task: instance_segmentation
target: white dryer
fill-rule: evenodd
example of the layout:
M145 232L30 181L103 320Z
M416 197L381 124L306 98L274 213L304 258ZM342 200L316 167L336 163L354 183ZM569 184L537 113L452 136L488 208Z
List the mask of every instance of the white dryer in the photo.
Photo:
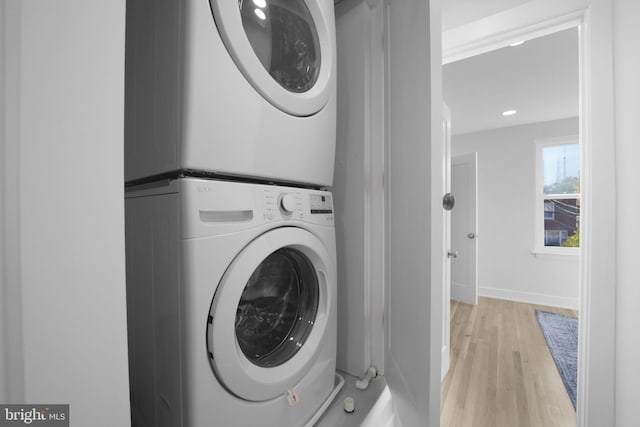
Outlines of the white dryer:
M331 186L333 177L336 123L336 61L334 8L332 0L127 0L126 36L125 181L130 182L151 178L181 170L205 172L214 175L241 177L312 186Z
M186 178L144 190L128 192L126 200L127 284L128 320L132 419L134 426L201 427L219 426L230 427L295 427L307 425L334 389L336 346L336 257L332 198L329 192L275 186Z

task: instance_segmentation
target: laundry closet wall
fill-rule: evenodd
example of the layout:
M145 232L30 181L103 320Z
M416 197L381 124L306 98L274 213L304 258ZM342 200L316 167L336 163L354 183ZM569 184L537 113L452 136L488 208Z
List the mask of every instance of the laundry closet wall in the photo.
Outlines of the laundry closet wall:
M368 355L365 351L365 310L366 306L365 273L365 225L363 220L365 213L365 173L364 148L366 143L365 126L365 93L367 89L362 73L366 65L367 30L369 9L365 2L343 1L336 6L337 59L338 63L336 160L335 164L333 192L335 201L338 269L338 351L337 368L355 375L361 375L368 366Z
M125 1L73 0L3 0L0 7L1 50L2 64L0 110L3 116L0 138L2 221L0 293L0 324L2 343L0 350L0 403L53 404L70 404L71 425L99 427L126 426L130 424L127 356L124 242L123 146Z
M382 6L380 1L345 0L336 5L336 20L338 67L337 130L336 158L333 190L336 207L336 223L338 270L338 369L360 376L372 365L380 371L383 367L383 307L384 277L382 248L383 224L383 191L382 187L383 153L383 102L382 97L384 62L382 39Z

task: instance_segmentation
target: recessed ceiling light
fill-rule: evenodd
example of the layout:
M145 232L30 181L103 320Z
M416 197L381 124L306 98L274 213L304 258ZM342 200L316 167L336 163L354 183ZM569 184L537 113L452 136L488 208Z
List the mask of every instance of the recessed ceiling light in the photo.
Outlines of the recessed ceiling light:
M511 116L516 114L518 112L515 110L509 110L502 112L502 115L505 116Z
M519 46L523 44L524 44L525 41L520 41L513 43L508 46L515 47Z
M253 0L253 3L257 6L261 8L265 8L266 6L266 0Z
M264 20L266 19L266 16L263 10L261 9L257 9L257 7L254 11L254 12L258 17L259 19Z

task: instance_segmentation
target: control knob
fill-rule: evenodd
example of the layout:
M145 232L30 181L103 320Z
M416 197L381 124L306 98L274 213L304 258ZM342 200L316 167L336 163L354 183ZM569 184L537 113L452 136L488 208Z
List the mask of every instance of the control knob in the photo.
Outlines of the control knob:
M283 194L280 199L280 208L281 208L283 212L289 214L295 211L296 203L294 196L289 194Z

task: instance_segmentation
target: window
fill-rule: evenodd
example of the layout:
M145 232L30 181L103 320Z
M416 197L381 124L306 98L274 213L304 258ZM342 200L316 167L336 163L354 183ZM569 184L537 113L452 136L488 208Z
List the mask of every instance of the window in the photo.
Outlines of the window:
M568 237L568 232L565 230L545 230L545 246L560 246L562 242L566 241Z
M547 220L551 220L555 219L555 207L554 203L545 201L544 206L544 219Z
M580 243L580 147L577 136L564 137L537 141L536 146L537 171L536 190L537 205L536 222L536 252L559 253L576 253Z

